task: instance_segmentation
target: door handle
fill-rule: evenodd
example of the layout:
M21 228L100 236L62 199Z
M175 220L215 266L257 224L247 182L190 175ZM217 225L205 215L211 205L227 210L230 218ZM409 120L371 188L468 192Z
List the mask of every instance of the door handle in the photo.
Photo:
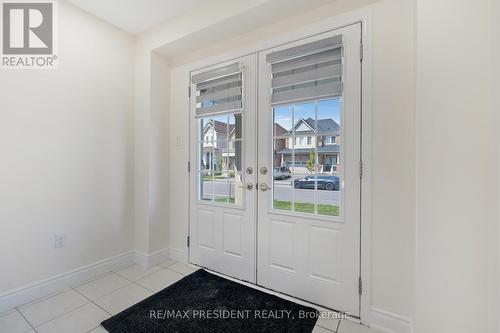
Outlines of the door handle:
M249 182L244 185L240 185L239 188L246 188L248 190L252 190L253 188L253 184L250 182Z
M260 183L259 187L261 191L264 191L271 190L271 187L269 186L265 183Z

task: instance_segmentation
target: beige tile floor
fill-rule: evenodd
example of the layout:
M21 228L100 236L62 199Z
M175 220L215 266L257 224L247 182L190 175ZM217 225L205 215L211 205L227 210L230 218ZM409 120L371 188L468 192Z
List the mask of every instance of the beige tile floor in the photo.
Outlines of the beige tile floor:
M0 333L106 333L99 323L115 314L116 314L195 271L194 267L170 260L149 269L145 269L137 265L133 265L121 270L113 271L96 277L82 284L61 291L55 294L16 308L0 315ZM343 320L340 326L339 333L377 333L375 331L350 321ZM319 319L313 333L331 333L336 329L338 321L332 319Z

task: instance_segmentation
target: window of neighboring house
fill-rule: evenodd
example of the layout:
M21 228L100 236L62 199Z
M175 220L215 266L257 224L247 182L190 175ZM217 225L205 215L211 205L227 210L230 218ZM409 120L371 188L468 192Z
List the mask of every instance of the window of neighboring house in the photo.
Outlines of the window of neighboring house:
M336 141L336 137L334 136L328 136L326 140L326 142L330 144L334 144Z
M307 139L307 145L311 145L312 143L312 137L308 136Z

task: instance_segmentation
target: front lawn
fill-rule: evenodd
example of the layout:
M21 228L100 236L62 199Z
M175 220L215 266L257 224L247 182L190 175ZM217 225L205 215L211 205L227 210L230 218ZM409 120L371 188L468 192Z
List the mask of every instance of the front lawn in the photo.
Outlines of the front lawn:
M335 205L317 204L317 213L321 215L339 216L339 205ZM295 212L314 213L314 204L310 203L305 203L295 202ZM290 201L274 200L274 209L292 211L292 206ZM213 200L217 203L225 203L234 204L235 200L233 197L228 198L226 197L218 197Z
M228 197L230 198L224 197L216 197L214 201L217 203L225 203L234 204L235 202L235 198L233 197Z
M334 205L318 204L317 206L318 214L324 215L339 216L339 205ZM310 203L304 203L296 202L294 206L296 212L314 213L314 204ZM274 200L274 208L281 210L291 210L292 208L291 202L289 201Z

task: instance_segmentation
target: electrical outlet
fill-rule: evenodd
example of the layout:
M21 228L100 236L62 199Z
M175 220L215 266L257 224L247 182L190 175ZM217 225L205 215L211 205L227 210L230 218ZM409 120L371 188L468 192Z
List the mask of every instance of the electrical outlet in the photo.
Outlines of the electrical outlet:
M59 234L54 236L54 248L62 248L66 246L66 235L63 234Z

